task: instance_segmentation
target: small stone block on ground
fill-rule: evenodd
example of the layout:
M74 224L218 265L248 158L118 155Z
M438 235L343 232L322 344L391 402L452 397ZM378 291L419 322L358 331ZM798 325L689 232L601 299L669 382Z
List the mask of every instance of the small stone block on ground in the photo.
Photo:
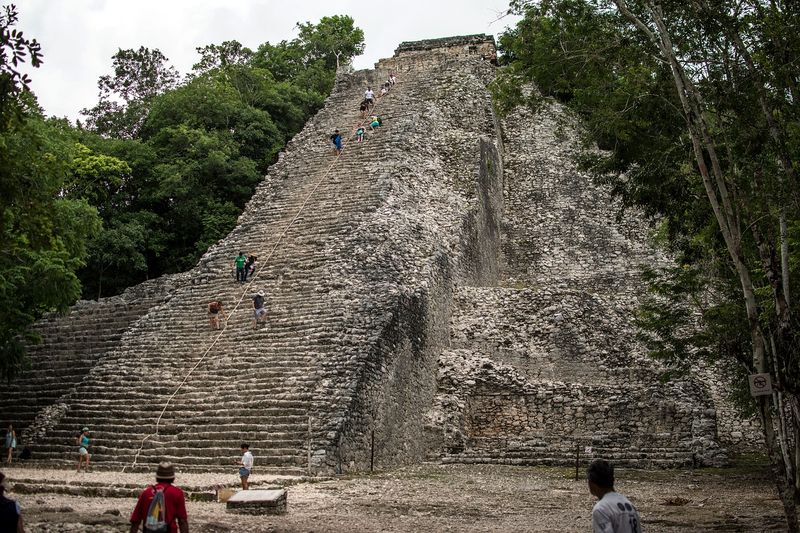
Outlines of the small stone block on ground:
M282 514L286 513L287 493L286 489L272 489L268 490L244 490L237 493L229 498L226 504L226 511L235 513L246 514Z

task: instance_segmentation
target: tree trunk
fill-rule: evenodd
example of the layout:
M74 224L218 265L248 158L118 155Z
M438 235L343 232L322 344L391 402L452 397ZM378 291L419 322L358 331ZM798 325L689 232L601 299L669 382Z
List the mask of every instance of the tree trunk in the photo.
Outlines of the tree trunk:
M784 296L787 307L791 308L790 288L789 277L790 277L789 264L788 232L785 207L781 207L779 216L780 236L781 262L782 281Z
M669 65L691 136L695 157L708 198L734 267L738 275L746 308L752 346L752 364L757 373L768 373L766 354L766 341L759 319L759 312L753 282L742 248L742 236L738 211L731 199L717 155L714 141L704 114L705 107L702 96L694 86L677 58L660 6L649 0L645 4L656 29L651 28L630 11L625 0L613 0L621 13L648 37L659 50ZM758 403L767 450L775 476L777 489L783 503L789 532L798 533L797 501L797 476L790 476L791 466L787 465L775 435L775 422L770 405L770 397L760 396ZM708 153L711 169L707 165L704 153ZM796 439L798 426L794 425L794 434ZM793 170L789 165L787 173Z

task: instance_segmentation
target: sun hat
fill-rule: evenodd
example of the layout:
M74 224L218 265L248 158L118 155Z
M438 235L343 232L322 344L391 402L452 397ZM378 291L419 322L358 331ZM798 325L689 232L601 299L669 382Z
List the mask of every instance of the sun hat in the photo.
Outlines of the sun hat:
M263 290L259 290L257 294L260 296L264 297L265 295L264 291Z
M174 480L175 476L175 472L174 467L171 462L161 462L158 466L156 474L156 481L170 481Z
M82 432L89 432L89 428L88 427L84 427L82 430Z

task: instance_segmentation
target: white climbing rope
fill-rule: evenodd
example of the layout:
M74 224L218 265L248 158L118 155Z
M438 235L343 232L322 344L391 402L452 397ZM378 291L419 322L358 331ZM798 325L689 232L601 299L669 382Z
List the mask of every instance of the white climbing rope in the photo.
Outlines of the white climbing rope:
M142 440L130 466L132 470L137 465L139 456L143 450L145 443L150 439L158 435L160 424L165 413L171 402L199 365L203 363L209 353L226 331L230 319L239 307L249 291L245 288L235 306L226 317L223 326L210 345L206 348L201 357L184 377L169 397L156 421L154 432L145 436ZM341 150L308 194L292 219L284 228L263 263L268 264L282 240L288 231L301 215L304 209L321 184L325 181L343 153L352 136L352 134L345 139ZM366 124L368 119L363 118L357 124L355 129ZM263 267L258 269L251 279L252 282L257 278ZM386 95L376 96L376 102L370 112L378 106L377 100ZM128 467L127 465L122 468L122 474Z

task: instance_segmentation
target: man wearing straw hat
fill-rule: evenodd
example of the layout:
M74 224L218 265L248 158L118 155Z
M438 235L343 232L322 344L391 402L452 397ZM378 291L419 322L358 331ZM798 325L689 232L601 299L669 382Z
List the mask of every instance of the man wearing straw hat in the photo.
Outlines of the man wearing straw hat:
M253 306L254 312L253 329L256 329L259 324L263 324L266 322L266 318L267 312L264 306L265 304L265 293L263 290L259 290L253 298Z
M158 466L156 474L156 484L148 487L142 492L130 519L131 526L130 533L136 533L141 523L145 522L144 532L149 531L147 527L149 522L158 522L167 526L169 533L189 533L188 519L183 491L173 484L175 477L174 466L168 462L161 462ZM152 505L155 498L157 504L163 501L163 508L159 505Z

